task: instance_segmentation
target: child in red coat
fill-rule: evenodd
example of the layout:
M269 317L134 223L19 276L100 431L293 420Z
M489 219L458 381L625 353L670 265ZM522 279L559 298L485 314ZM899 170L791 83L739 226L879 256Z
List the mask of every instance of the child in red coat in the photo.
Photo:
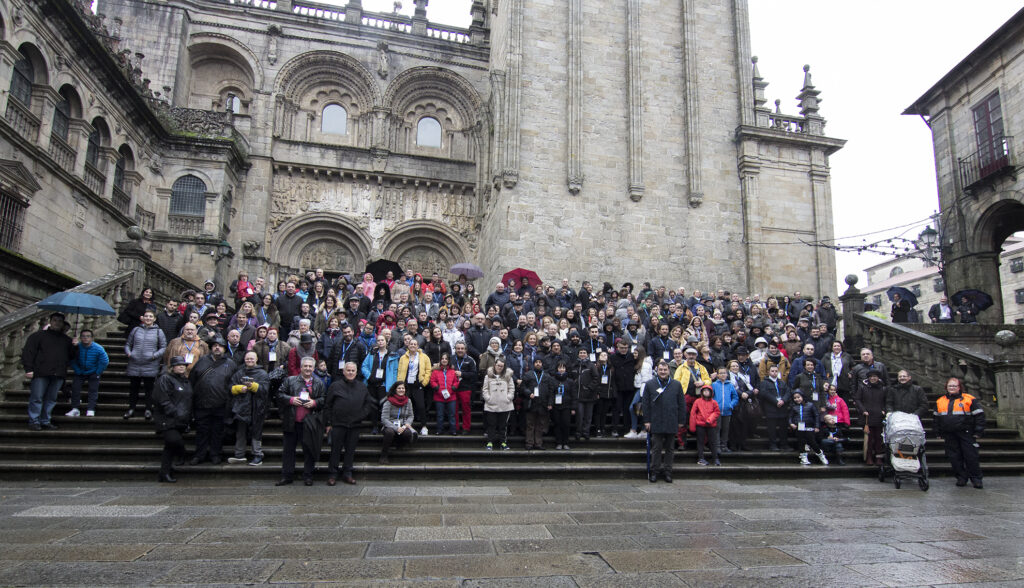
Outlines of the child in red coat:
M433 399L435 403L437 418L437 434L441 435L446 421L451 435L455 435L455 390L458 386L459 382L456 372L451 366L449 353L445 352L441 354L439 364L430 376L430 385L434 391Z
M721 414L720 407L713 397L714 392L711 384L702 387L700 397L695 400L691 409L689 423L691 433L696 433L697 439L698 460L696 464L705 466L709 464L704 458L704 452L705 440L710 438L712 457L714 465L720 466L719 451L720 440L717 425Z

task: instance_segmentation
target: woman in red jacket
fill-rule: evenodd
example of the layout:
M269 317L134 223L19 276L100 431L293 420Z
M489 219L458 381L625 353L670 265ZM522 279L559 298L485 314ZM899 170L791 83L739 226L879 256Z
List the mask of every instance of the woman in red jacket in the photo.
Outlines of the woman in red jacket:
M445 423L447 422L450 434L455 436L455 395L454 390L458 387L459 381L455 371L450 364L450 355L446 352L442 352L439 364L432 372L430 378L430 385L434 390L433 399L435 403L437 418L437 435L442 434Z
M705 441L710 438L713 463L717 466L721 465L719 457L719 431L717 427L721 412L718 403L713 399L713 387L709 384L702 387L700 397L695 400L691 409L689 423L691 433L696 433L698 457L697 464L707 466L708 462L704 459L704 451Z

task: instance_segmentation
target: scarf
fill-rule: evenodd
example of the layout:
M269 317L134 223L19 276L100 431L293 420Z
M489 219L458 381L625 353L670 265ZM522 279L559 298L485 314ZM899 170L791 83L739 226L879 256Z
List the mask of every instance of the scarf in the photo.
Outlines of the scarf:
M409 402L409 397L406 395L400 396L396 394L388 396L388 401L393 405L400 408L405 406Z

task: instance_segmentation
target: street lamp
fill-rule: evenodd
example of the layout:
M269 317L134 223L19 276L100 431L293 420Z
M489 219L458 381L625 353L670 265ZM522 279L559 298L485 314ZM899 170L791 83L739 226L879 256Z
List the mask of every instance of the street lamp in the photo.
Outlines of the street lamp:
M226 240L222 240L217 245L215 250L211 251L211 255L215 255L216 262L224 258L232 255L232 248L230 244Z
M933 254L933 248L937 246L939 242L939 233L929 225L918 235L918 241L924 248L924 259L926 266L930 266L935 265L938 261Z

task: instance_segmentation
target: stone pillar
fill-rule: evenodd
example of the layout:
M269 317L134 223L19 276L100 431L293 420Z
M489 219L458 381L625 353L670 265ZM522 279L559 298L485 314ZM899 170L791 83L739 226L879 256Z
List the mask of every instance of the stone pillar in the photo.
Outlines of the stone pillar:
M362 12L362 4L361 0L349 0L349 1L345 8L345 22L353 24L361 24Z
M12 44L6 41L0 41L0 117L5 115L11 80L13 73L13 66L15 62L23 57Z
M426 36L428 23L427 19L426 8L428 0L414 0L415 8L414 14L412 18L412 35Z
M141 246L137 241L131 241L117 241L114 248L118 258L118 271L132 271L134 274L128 286L128 292L137 295L145 284L146 263L151 261L151 257Z
M83 119L71 119L69 123L69 145L76 150L76 156L72 173L79 177L83 176L88 144L88 139L93 130L93 128L89 122Z
M769 84L765 82L759 71L758 64L758 57L754 55L751 59L752 65L752 80L753 92L754 118L753 125L768 129L769 123L770 108L766 107L767 100L764 92Z
M995 341L1002 348L996 355L993 370L995 374L995 382L998 411L996 417L999 428L1013 428L1024 434L1024 362L1016 334L1009 330L1002 330L995 334Z
M583 65L582 54L583 18L582 0L568 0L569 20L568 43L568 114L567 129L568 133L567 148L567 183L569 192L574 195L579 193L583 186L582 157L582 107Z
M473 0L471 11L470 42L474 45L483 45L487 39L487 30L485 26L486 20L486 8L482 0Z
M112 200L113 189L114 171L116 163L120 156L116 149L110 147L102 147L100 150L100 156L99 160L101 167L100 171L104 174L105 180L102 197L108 200Z
M842 335L843 345L846 350L857 350L864 346L864 334L860 332L856 323L853 319L854 314L863 313L866 296L856 286L859 277L854 274L845 276L845 281L848 285L847 289L839 298L842 305Z
M56 103L62 99L59 93L48 85L38 85L33 88L33 102L39 102L40 127L37 142L41 150L47 150L49 147L52 130L53 119Z
M992 296L994 302L993 306L979 313L977 322L985 324L1003 324L1003 310L1002 291L999 270L999 252L967 253L959 256L952 256L946 259L945 268L946 290L952 293L966 289L977 289L985 292Z
M628 83L627 104L628 112L629 196L632 201L640 202L645 190L643 175L643 99L642 66L640 0L627 0L627 71Z
M699 94L698 49L700 42L696 28L696 11L695 0L683 0L683 53L684 69L683 73L686 147L687 167L688 204L692 207L698 207L703 202L701 153L700 106Z

